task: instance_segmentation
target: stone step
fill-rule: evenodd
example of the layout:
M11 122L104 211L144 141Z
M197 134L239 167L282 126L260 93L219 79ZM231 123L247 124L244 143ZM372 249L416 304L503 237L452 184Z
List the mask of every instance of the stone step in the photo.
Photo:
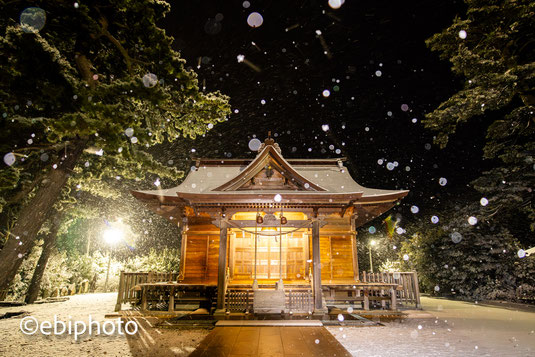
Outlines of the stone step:
M324 326L322 322L318 320L220 320L216 323L216 327L244 326L301 326L312 326L319 327Z

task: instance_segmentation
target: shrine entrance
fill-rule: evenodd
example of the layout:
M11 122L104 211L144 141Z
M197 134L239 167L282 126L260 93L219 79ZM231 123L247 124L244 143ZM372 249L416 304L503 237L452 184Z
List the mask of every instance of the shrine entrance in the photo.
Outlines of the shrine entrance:
M256 278L259 283L273 283L281 278L286 283L304 283L307 278L308 265L308 239L307 229L302 229L289 233L280 234L276 228L267 227L257 232L256 262ZM229 266L232 282L252 282L255 278L255 234L239 231L231 235L229 256L230 256Z

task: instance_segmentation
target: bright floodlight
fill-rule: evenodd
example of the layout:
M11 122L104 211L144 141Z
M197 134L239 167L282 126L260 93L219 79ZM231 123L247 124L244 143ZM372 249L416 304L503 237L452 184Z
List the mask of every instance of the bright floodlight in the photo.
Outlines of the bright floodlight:
M376 243L376 241L375 240L371 240L370 243L373 247Z
M115 245L116 244L122 239L124 234L122 230L115 228L111 227L104 231L103 236L103 237L107 244L111 245Z

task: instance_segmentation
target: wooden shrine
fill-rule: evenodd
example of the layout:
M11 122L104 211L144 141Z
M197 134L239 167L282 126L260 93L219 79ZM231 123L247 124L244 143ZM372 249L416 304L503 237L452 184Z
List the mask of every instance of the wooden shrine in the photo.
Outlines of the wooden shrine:
M356 228L387 211L406 195L409 191L374 189L363 187L353 180L344 164L344 158L326 159L285 159L278 144L270 137L262 144L255 159L198 159L191 171L180 185L174 188L131 192L135 197L147 204L156 212L181 227L181 256L179 274L176 278L177 290L186 291L203 290L213 286L213 298L218 311L253 310L266 312L286 310L281 306L285 300L287 310L324 311L326 301L356 301L362 298L358 292L351 292L360 284L356 240Z

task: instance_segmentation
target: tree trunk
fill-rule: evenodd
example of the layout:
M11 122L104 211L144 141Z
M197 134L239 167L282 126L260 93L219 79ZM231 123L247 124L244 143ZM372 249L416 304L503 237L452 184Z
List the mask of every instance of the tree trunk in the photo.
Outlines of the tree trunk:
M54 204L57 200L71 173L86 146L87 140L77 140L72 150L56 168L52 168L46 176L34 196L20 211L16 222L11 232L8 232L8 238L0 254L0 290L7 289L15 276L22 262L25 255L29 254L35 243L36 237Z
M27 293L25 300L26 303L31 304L37 300L39 294L42 278L49 258L52 252L56 242L58 232L61 225L62 212L57 212L52 215L52 220L49 233L45 236L41 254L34 271Z

